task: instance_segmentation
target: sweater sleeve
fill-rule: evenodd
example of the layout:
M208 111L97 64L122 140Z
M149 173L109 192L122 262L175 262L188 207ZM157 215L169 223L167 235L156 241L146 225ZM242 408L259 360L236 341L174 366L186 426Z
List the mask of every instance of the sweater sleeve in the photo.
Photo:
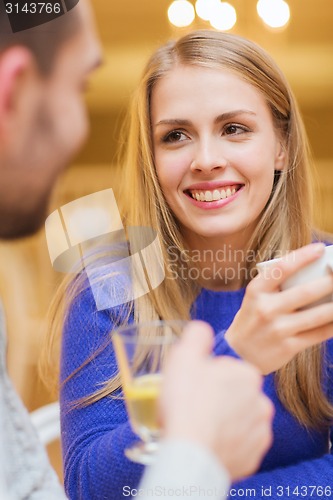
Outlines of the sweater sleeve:
M92 394L103 386L105 382L113 377L118 370L110 337L110 333L116 325L118 310L97 311L91 292L87 289L73 303L66 320L63 333L61 364L61 389L60 398L65 491L71 500L89 500L111 498L115 500L123 498L123 490L126 486L132 488L138 485L144 468L127 460L123 451L138 439L131 429L128 422L124 402L119 391L115 396L104 397L98 401L88 405L83 405L73 408L73 402Z
M208 451L197 444L187 441L173 440L169 440L162 443L155 463L146 470L145 474L138 493L142 499L155 498L184 498L189 497L193 499L208 497L212 500L219 500L227 496L229 488L229 480L227 472L220 464L213 454Z
M269 496L272 498L292 499L301 498L308 499L333 498L333 451L332 447L333 437L333 429L332 425L328 432L327 438L331 445L330 452L321 457L308 460L301 461L292 465L277 468L267 471L258 473L232 486L235 499L243 498L246 490L256 492L255 498L265 498ZM326 359L324 364L327 369L323 387L331 404L333 404L333 339L326 343Z
M270 497L275 499L300 498L309 499L329 498L333 497L333 485L332 481L333 471L333 457L330 453L320 458L301 462L297 464L268 471L259 473L232 486L231 492L233 498L237 499L244 498L244 491L251 492L255 498L263 498Z
M239 355L233 349L229 344L225 337L226 330L222 330L216 334L214 342L214 351L215 355L229 356L237 359L241 359Z

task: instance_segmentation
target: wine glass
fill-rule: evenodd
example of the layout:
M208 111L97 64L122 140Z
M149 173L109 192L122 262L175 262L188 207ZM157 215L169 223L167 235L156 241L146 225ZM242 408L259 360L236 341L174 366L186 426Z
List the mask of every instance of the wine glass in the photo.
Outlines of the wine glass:
M112 339L120 372L125 401L131 425L134 431L142 439L131 447L125 450L125 455L132 461L147 465L153 463L161 432L158 415L158 400L162 379L162 369L171 347L179 337L187 322L175 320L176 321L160 321L126 325L113 332Z

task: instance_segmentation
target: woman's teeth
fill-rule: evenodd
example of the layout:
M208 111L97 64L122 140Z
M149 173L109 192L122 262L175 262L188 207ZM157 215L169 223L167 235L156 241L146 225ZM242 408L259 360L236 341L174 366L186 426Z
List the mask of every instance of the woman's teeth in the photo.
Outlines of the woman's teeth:
M222 189L217 189L210 191L200 191L196 190L190 191L191 196L198 201L204 201L206 202L217 201L221 199L225 199L235 194L235 193L237 189L234 187L230 187Z

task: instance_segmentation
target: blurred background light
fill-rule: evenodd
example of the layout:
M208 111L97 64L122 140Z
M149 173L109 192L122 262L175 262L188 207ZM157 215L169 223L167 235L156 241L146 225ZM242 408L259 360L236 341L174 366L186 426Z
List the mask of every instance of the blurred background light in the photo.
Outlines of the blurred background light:
M218 2L214 7L210 21L211 26L217 30L226 31L230 30L235 24L237 20L237 16L235 8L230 4L226 2Z
M192 23L195 18L195 13L193 5L187 0L176 0L168 7L168 16L169 20L174 26L179 27L184 27L188 26Z
M206 21L210 21L213 16L216 5L220 4L220 0L197 0L195 6L196 11L198 16L203 20Z
M273 28L280 28L286 25L290 18L290 9L288 4L283 0L259 0L257 4L257 10L258 14L267 25Z

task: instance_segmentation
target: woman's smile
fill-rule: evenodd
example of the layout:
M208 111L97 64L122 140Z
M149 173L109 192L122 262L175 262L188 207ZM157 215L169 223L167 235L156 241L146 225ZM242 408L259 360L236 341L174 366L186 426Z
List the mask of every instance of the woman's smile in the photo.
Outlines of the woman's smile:
M234 201L241 192L244 186L243 184L228 181L226 182L208 183L191 187L185 190L184 193L188 198L191 203L201 209L206 210L218 209Z

